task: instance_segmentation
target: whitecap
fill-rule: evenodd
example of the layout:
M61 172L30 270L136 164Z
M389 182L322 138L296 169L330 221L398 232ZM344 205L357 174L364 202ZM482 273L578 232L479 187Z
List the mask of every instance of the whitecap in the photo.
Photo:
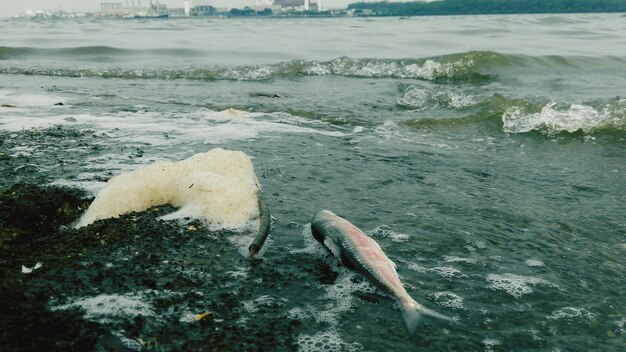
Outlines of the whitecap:
M568 104L559 104L552 102L544 106L540 112L528 112L525 108L518 106L509 107L502 115L503 128L504 132L513 133L525 133L533 130L544 131L550 134L562 132L568 132L572 133L580 130L587 133L597 128L612 126L624 128L626 124L626 100L620 100L618 103L610 102L598 109L591 106L578 103Z

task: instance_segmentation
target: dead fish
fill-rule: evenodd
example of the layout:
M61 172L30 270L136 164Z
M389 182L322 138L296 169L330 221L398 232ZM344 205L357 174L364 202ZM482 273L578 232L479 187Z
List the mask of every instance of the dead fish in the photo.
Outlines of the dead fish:
M392 295L398 301L408 331L414 333L423 315L426 315L450 321L453 319L425 307L413 299L405 290L396 271L396 265L386 255L376 241L366 235L362 231L345 219L327 210L322 210L313 217L311 224L313 236L327 248L342 264L351 269L362 274L374 284Z

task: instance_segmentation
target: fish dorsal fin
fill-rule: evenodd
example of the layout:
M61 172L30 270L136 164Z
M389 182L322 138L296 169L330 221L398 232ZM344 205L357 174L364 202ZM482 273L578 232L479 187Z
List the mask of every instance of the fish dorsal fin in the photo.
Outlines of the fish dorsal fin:
M341 253L340 249L331 238L327 237L324 240L324 244L339 261L341 261Z

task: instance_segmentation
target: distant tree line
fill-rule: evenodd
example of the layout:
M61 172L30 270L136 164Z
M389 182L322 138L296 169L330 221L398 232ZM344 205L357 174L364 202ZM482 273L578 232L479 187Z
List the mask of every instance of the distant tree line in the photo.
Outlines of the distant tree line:
M246 8L242 9L233 8L228 11L228 15L234 17L255 16L271 16L273 12L270 8L266 8L262 10L258 11L255 10L249 7L244 7Z
M616 12L626 12L626 0L443 0L432 2L380 2L368 3L362 2L349 4L348 10L352 10L358 15L397 16L455 15L500 14L562 13Z

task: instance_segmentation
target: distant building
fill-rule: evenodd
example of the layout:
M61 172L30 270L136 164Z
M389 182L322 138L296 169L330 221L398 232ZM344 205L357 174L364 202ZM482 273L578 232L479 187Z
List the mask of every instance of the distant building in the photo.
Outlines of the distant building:
M192 2L195 3L190 7L196 7L193 5L211 6L217 9L226 9L226 12L231 9L243 9L247 7L252 8L271 8L273 0L200 0Z
M282 6L290 6L294 7L299 6L303 6L305 2L305 0L274 0L274 4Z
M101 10L101 14L104 16L124 16L126 13L123 3L111 2L103 2L101 3L100 4Z
M321 0L317 0L315 3L310 0L274 0L274 5L280 6L283 11L322 11Z
M294 10L298 8L304 7L305 3L305 0L274 0L274 4L277 5L281 6L283 8L290 9Z
M132 0L129 5L129 1L126 1L126 7L123 3L117 2L104 2L100 3L101 7L101 11L97 14L98 16L107 17L133 18L154 17L164 18L169 16L169 12L166 5L160 4L159 0L154 1L150 0L148 2L148 7L141 7L141 0Z
M190 15L193 16L211 16L216 14L218 10L214 7L210 5L199 5L190 9Z
M168 8L167 12L170 18L171 17L186 17L187 15L184 8Z

